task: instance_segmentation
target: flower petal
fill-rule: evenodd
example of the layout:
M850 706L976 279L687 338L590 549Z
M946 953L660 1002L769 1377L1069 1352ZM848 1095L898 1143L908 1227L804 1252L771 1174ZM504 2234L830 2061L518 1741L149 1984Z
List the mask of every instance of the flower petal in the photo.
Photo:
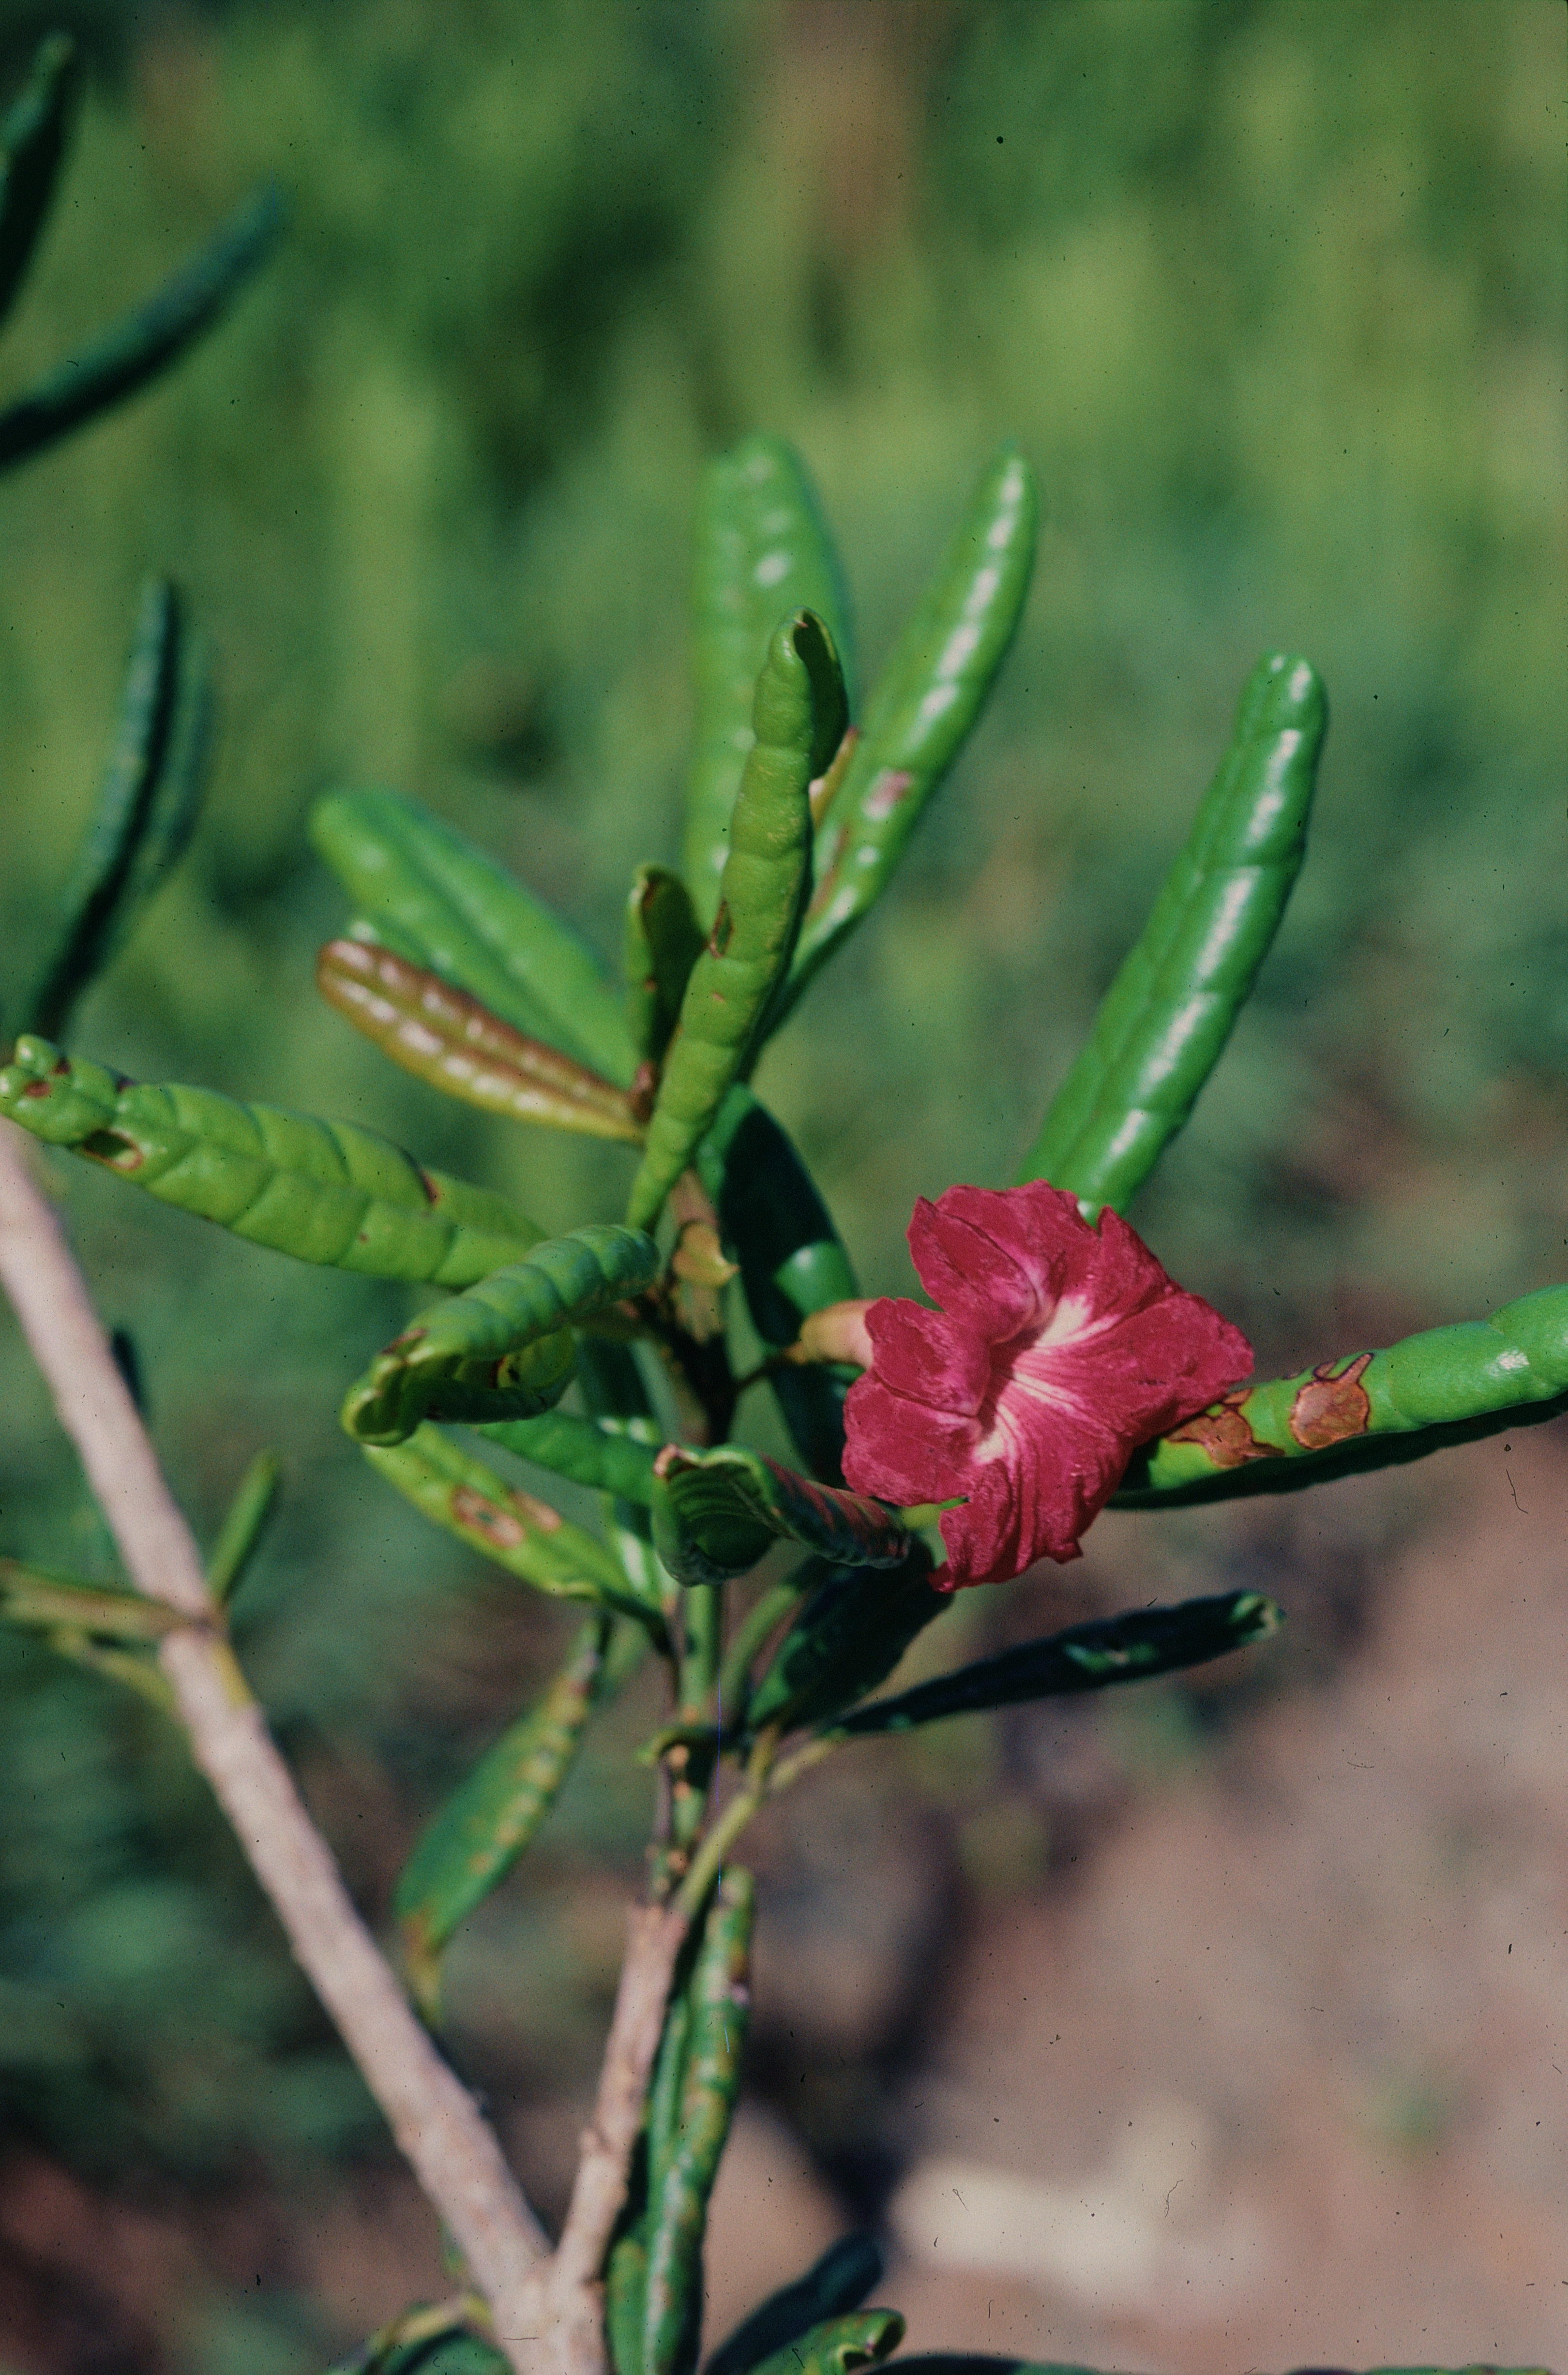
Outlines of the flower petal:
M959 1187L947 1191L936 1205L920 1199L907 1234L915 1268L927 1293L954 1317L965 1321L973 1315L991 1336L1027 1324L1054 1300L1050 1238L1042 1231L1033 1241L1014 1224L1005 1192Z
M985 1338L943 1312L933 1312L903 1299L885 1298L872 1305L866 1317L876 1375L891 1389L931 1407L955 1412L978 1412L990 1387L991 1367Z
M900 1500L964 1498L940 1521L949 1560L936 1580L950 1588L1015 1576L1042 1556L1065 1561L1079 1555L1080 1535L1116 1487L1134 1448L1213 1402L1252 1368L1247 1340L1206 1302L1178 1287L1133 1229L1110 1211L1091 1227L1072 1197L1040 1181L1006 1192L957 1186L933 1205L921 1199L910 1226L910 1243L922 1281L944 1307L936 1313L898 1298L874 1304L866 1317L874 1362L847 1397L845 1475L856 1489Z
M902 1506L945 1499L968 1489L973 1421L928 1407L888 1389L873 1370L851 1386L844 1405L846 1441L843 1465L846 1483Z

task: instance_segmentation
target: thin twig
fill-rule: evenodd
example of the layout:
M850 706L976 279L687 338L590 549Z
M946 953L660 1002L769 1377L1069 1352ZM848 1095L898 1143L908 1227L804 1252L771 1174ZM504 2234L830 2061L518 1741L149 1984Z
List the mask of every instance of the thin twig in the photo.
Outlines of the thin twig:
M659 2044L673 1973L690 1926L684 1915L670 1907L644 1907L630 1912L629 1936L592 2123L584 2133L571 2204L549 2273L552 2359L557 2375L595 2375L604 2366L602 2287L598 2279L617 2216L626 2198L631 2158L641 2125L648 2083Z
M689 1921L696 1920L726 1855L769 1794L769 1778L777 1751L779 1733L777 1725L767 1727L758 1737L749 1759L743 1786L703 1837L673 1903Z
M192 1620L168 1636L159 1650L196 1761L213 1786L303 1968L330 2014L428 2196L454 2238L494 2314L497 2340L519 2371L543 2366L541 2265L548 2245L474 2100L433 2047L353 1905L329 1850L312 1822L228 1646L192 1534L169 1489L60 1226L28 1167L23 1133L0 1120L0 1275L135 1586Z

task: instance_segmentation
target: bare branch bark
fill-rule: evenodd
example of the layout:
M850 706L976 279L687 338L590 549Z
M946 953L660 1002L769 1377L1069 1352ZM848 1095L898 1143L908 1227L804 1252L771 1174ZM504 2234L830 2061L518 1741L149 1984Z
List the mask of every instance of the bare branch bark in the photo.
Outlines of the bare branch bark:
M628 1942L592 2122L581 2138L579 2164L567 2216L548 2273L551 2359L554 2375L599 2375L605 2364L602 2287L598 2280L615 2221L626 2198L630 2162L639 2131L676 1964L690 1924L676 1908L656 1906L630 1911Z
M23 1132L0 1119L0 1275L135 1585L192 1620L169 1635L159 1651L198 1766L207 1777L284 1928L295 1955L336 2023L429 2198L451 2231L494 2313L497 2341L522 2375L543 2368L546 2305L540 2276L548 2244L477 2105L433 2046L351 1901L329 1849L315 1828L229 1648L193 1536L169 1489L61 1228L29 1166Z

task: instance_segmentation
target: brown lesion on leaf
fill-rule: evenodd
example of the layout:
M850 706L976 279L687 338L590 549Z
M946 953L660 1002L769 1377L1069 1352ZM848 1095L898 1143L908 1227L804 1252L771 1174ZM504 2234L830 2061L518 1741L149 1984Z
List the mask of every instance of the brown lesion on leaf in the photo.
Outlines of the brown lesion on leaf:
M560 1513L553 1507L519 1488L510 1488L506 1499L523 1517L533 1530L548 1534L557 1531L563 1522Z
M497 1546L497 1551L514 1551L527 1542L527 1534L554 1534L560 1524L560 1513L526 1492L508 1492L504 1507L473 1489L473 1484L454 1484L452 1491L452 1518L469 1534L477 1534Z
M887 820L908 795L916 778L911 771L882 769L876 776L862 803L862 814L868 821L879 823Z
M708 952L714 957L723 957L727 951L733 929L733 920L727 901L721 901L707 944Z
M428 1204L434 1209L442 1201L442 1189L441 1184L422 1166L416 1164L415 1170Z
M1341 1368L1333 1361L1319 1365L1299 1388L1291 1403L1288 1423L1292 1438L1303 1448L1316 1450L1367 1433L1371 1420L1371 1400L1360 1379L1373 1356L1369 1353L1355 1356Z
M1260 1459L1282 1457L1278 1447L1256 1437L1245 1412L1248 1388L1238 1388L1168 1434L1163 1440L1173 1443L1198 1444L1217 1468L1232 1469Z

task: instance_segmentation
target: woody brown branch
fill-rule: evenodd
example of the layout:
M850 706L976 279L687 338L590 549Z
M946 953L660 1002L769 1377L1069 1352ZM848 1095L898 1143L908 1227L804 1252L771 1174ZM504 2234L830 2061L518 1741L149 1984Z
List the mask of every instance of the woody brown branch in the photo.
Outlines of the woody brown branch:
M232 1657L191 1532L171 1493L61 1228L29 1170L23 1133L0 1120L0 1276L135 1586L191 1620L167 1636L159 1651L196 1762L208 1778L306 1973L331 2015L429 2198L452 2233L494 2314L497 2340L520 2375L537 2375L546 2364L541 2272L548 2243L476 2104L434 2048L360 1917Z

